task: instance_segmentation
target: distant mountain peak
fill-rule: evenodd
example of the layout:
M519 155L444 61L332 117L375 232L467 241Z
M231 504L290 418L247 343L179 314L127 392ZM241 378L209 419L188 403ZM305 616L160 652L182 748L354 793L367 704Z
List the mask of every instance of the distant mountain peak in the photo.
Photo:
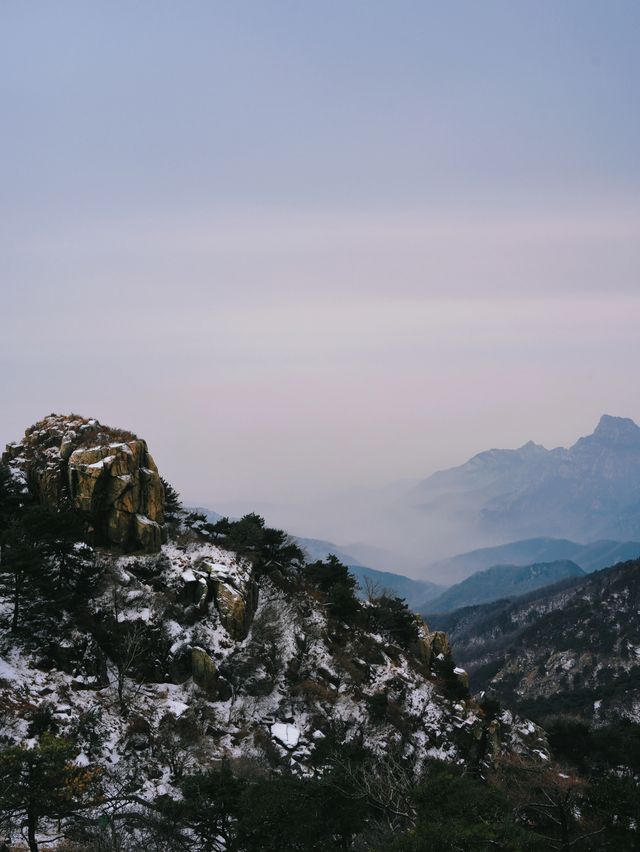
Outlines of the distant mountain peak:
M613 416L605 414L601 418L596 428L591 437L617 442L627 442L630 440L634 442L640 443L640 427L630 418Z
M535 443L533 440L529 440L529 441L520 447L520 452L537 453L544 452L544 453L548 452L546 448L543 445Z
M579 438L572 446L547 449L531 441L515 449L493 449L479 453L460 466L437 472L414 488L411 495L415 512L437 546L442 547L442 541L463 542L470 548L495 543L543 537L564 538L585 542L597 539L635 540L640 538L640 428L632 419L604 414L592 433Z

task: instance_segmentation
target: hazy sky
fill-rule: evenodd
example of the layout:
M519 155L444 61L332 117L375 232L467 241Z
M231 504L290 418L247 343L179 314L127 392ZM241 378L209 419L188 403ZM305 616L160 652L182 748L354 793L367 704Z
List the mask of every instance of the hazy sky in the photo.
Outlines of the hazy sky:
M8 0L0 4L0 281L2 294L0 442L18 439L26 426L50 411L75 411L135 430L147 439L162 471L187 499L215 506L233 500L299 504L300 533L327 532L306 506L336 491L425 475L490 446L517 446L531 438L549 446L570 443L593 428L602 412L640 418L640 109L639 2L551 2L350 2L35 2Z

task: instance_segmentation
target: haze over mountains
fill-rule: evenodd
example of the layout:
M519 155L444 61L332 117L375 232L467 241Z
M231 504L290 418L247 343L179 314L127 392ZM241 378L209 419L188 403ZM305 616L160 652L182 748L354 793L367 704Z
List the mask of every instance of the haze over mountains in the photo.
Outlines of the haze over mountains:
M606 539L621 541L640 538L640 429L631 419L604 415L593 433L580 439L568 449L561 447L549 450L531 441L516 450L493 449L478 454L461 466L435 473L412 489L406 497L407 508L433 526L436 519L442 520L454 541L457 528L463 540L476 542L476 546L544 536L566 538L584 542Z
M531 441L518 449L494 449L478 453L462 465L435 473L421 482L399 483L380 491L336 499L333 508L335 523L317 527L336 535L295 536L310 558L324 558L332 552L365 584L365 574L370 581L405 598L412 608L434 611L431 602L447 588L482 570L505 565L522 567L569 560L586 573L640 556L640 428L629 418L603 415L593 433L576 441L571 447L549 450ZM249 505L237 508L237 515L256 509L272 523L279 523L295 533L300 529L285 520L287 516ZM528 591L533 585L517 591L508 581L503 589L495 577L483 601ZM213 521L229 508L216 506L217 511L203 510Z
M254 510L264 515L268 521L303 535L306 540L321 539L345 555L347 564L364 566L449 586L477 571L499 564L525 565L569 559L587 571L640 555L640 428L629 418L603 415L593 433L576 441L571 447L548 449L531 441L517 449L491 449L478 454L459 466L437 472L422 481L400 482L383 489L353 492L335 497L331 504L303 507L272 507L247 505L232 507L216 505L216 511L238 515ZM486 553L474 552L487 547Z
M640 557L640 541L632 541L620 542L609 540L596 541L589 544L581 544L566 539L548 538L535 538L517 541L493 547L482 548L454 556L431 564L428 568L430 574L447 578L449 582L459 582L470 576L493 567L507 565L524 567L537 563L547 563L562 560L569 560L579 565L582 570L587 573L615 564Z

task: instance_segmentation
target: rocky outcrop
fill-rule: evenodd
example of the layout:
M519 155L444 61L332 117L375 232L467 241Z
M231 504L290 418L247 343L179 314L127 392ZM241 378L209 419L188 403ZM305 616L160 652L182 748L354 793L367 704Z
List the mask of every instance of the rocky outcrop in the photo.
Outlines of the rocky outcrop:
M194 681L205 689L210 690L214 688L217 678L217 670L214 662L206 651L198 647L194 647L191 652L192 672Z
M448 637L446 633L442 631L435 631L429 634L432 653L436 658L441 655L446 658L451 656L451 649Z
M430 667L433 655L432 644L432 638L427 625L420 616L417 616L418 628L418 638L413 649L416 656L428 669Z
M103 426L96 420L88 420L74 415L64 416L52 414L28 429L21 443L8 445L2 459L42 504L54 507L70 504L90 518L97 543L116 546L126 551L139 550L150 553L158 551L163 540L164 508L164 489L156 466L144 440L128 432Z
M228 582L212 578L213 591L215 603L222 624L233 639L240 640L246 636L254 613L257 600L257 589L253 581L249 582L241 588L232 585Z

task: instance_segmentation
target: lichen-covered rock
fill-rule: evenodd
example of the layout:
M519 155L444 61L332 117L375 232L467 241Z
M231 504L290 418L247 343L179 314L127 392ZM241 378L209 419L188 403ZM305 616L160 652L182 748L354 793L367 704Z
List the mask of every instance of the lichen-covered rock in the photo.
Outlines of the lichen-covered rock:
M441 654L445 657L451 657L451 649L448 637L446 633L442 631L435 631L429 634L430 643L433 656L437 657Z
M240 640L246 636L254 613L256 601L256 585L251 581L240 588L222 580L212 578L210 582L213 586L213 591L215 603L222 624L233 639Z
M192 670L193 679L196 683L204 688L209 690L213 688L217 679L217 670L214 662L206 651L198 647L194 647L191 652Z
M432 642L432 635L430 634L427 626L421 618L417 615L418 629L418 638L415 644L414 652L417 658L428 668L431 663L433 655Z
M3 462L22 475L28 487L44 505L58 507L68 502L91 517L97 543L116 545L125 550L142 550L150 553L159 551L163 540L164 508L164 489L155 464L145 442L131 433L103 426L96 420L88 420L75 415L65 416L52 414L28 429L21 443L9 445L2 458Z

